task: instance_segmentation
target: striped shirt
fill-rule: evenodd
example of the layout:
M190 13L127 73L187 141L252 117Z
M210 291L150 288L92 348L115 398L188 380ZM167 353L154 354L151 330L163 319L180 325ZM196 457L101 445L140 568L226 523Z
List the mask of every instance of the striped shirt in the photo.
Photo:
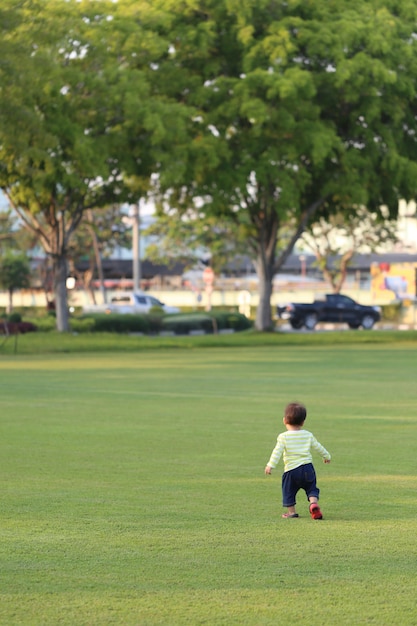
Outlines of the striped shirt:
M325 459L330 460L332 455L325 449L309 431L302 429L300 430L288 430L278 436L276 445L267 464L270 468L275 468L283 455L284 465L284 471L286 472L305 464L312 463L312 450L316 451Z

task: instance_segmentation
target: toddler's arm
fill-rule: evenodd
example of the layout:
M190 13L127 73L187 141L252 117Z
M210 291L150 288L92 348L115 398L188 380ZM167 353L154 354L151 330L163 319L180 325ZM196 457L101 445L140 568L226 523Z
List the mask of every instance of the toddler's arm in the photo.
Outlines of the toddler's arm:
M329 463L331 459L331 455L330 454L317 440L313 435L312 440L312 448L322 456L325 463Z

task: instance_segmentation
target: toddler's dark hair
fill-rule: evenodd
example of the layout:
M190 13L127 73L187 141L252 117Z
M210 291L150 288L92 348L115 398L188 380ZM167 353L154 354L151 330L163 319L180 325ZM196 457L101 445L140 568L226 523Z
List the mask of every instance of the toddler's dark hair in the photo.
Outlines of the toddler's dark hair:
M302 425L306 419L307 413L306 409L304 405L299 403L291 403L286 406L285 411L285 415L284 415L286 423L290 425L297 426Z

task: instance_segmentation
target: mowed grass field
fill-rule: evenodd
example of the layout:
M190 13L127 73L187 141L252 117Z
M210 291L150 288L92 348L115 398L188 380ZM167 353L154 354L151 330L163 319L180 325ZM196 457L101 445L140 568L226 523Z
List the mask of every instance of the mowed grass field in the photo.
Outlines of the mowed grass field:
M5 626L208 625L352 625L405 626L417 624L417 372L416 343L387 345L281 346L142 351L138 353L68 354L40 356L0 356L0 623ZM305 401L308 411L307 426L334 456L330 466L315 458L324 521L311 521L304 494L298 497L299 520L283 520L280 490L282 463L270 478L262 473L282 426L283 406L291 400Z

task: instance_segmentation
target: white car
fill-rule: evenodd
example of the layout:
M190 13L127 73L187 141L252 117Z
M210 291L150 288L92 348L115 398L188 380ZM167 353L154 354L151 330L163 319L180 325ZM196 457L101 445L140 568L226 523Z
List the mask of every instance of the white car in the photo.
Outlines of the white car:
M154 307L158 307L163 309L164 313L179 313L180 309L177 307L169 306L163 303L156 298L144 292L124 292L111 297L110 302L100 305L92 305L83 307L84 313L97 313L101 312L110 313L130 314L139 313L148 313Z

